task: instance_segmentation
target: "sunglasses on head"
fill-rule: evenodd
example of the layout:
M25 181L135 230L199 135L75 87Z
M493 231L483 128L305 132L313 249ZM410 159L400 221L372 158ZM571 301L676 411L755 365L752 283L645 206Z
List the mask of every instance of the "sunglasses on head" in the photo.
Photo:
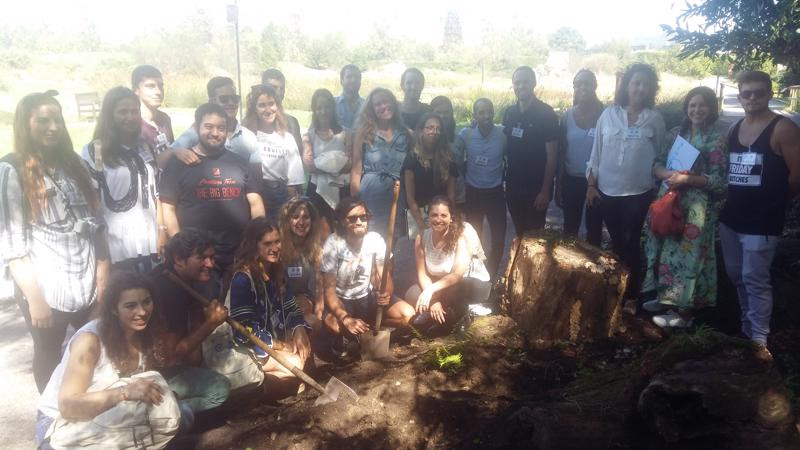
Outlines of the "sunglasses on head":
M221 95L217 96L217 99L219 103L226 104L232 103L233 104L237 104L239 103L241 99L240 95L236 94L230 94L228 95Z
M744 99L759 98L763 98L767 96L768 90L764 88L758 88L760 89L747 90L743 90L739 92L739 96Z
M367 222L369 220L370 216L367 214L362 214L360 215L355 215L347 216L346 219L349 224L354 224L358 222L359 221L363 222Z

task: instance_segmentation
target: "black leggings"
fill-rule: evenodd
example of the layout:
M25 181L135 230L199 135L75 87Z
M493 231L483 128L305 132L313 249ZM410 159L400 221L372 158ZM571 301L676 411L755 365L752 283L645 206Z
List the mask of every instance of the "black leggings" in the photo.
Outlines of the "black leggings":
M641 241L642 229L653 195L652 190L642 194L625 196L608 196L601 193L601 205L602 217L610 234L613 250L629 269L630 273L625 295L626 299L637 298L641 281L642 263L640 259L641 251Z
M61 360L61 354L62 346L66 336L67 327L71 324L76 330L83 326L88 320L91 308L90 306L81 311L73 312L64 312L52 308L53 325L49 328L33 328L31 320L28 303L20 290L16 288L15 296L32 338L34 346L33 365L33 372L35 381L40 394L44 390L54 370Z
M562 207L564 215L564 233L569 236L577 236L580 226L584 208L587 187L588 185L585 177L577 177L568 175L564 175L562 182ZM585 211L585 215L587 234L587 241L591 244L599 247L601 242L602 228L602 219L600 209L596 206L586 206Z

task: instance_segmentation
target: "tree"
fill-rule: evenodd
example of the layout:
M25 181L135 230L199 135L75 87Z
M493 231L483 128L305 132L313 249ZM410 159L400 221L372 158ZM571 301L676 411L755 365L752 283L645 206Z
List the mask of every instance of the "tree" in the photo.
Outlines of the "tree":
M800 0L708 0L698 4L687 4L687 8L676 20L675 26L661 25L664 30L673 42L679 43L684 47L679 56L684 57L702 54L711 58L724 58L731 62L736 69L759 68L766 61L770 60L786 66L794 73L800 73Z
M586 47L586 43L583 37L578 30L568 27L561 27L549 36L548 42L551 49L563 51L581 51Z
M446 15L443 43L443 47L447 48L463 44L463 38L462 29L459 16L455 11L451 11Z

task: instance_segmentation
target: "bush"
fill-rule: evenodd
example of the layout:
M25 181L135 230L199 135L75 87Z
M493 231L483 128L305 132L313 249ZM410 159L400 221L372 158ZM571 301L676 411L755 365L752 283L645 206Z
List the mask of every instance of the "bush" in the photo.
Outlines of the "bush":
M33 62L29 52L13 49L8 49L0 51L0 66L6 68L24 70L29 68Z

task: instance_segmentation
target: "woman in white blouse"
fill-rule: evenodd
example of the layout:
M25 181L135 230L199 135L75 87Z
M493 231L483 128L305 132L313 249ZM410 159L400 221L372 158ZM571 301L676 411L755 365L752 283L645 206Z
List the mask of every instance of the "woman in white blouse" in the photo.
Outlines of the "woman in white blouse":
M247 112L243 122L244 126L256 134L257 142L257 152L251 155L250 164L260 161L263 180L262 196L267 212L267 217L277 222L280 209L289 199L299 195L305 180L303 165L296 142L289 129L287 118L282 106L282 97L269 85L260 85L253 88L248 98Z
M664 146L665 134L665 124L661 115L653 108L658 87L658 77L653 68L646 64L637 63L629 66L625 71L616 93L614 104L604 111L597 122L595 139L587 170L588 185L586 199L588 205L600 204L601 214L611 237L613 250L629 268L630 272L625 298L632 298L638 292L640 280L640 239L642 227L653 195L654 181L652 169L656 154Z

